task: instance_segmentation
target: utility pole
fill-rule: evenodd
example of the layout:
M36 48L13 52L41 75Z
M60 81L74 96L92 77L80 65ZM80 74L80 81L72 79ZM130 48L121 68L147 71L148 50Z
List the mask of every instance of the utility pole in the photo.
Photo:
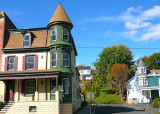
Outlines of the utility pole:
M92 82L93 92L94 94L94 77L93 66L92 68Z

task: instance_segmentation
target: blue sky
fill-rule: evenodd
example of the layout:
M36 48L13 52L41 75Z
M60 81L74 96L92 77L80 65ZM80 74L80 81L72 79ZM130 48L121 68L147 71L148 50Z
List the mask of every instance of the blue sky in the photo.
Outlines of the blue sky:
M74 26L72 30L72 34L74 38L78 53L77 60L77 65L82 64L91 66L93 62L94 62L98 59L98 55L105 47L115 45L123 44L129 47L133 53L135 60L145 55L149 56L155 52L159 52L160 49L141 49L144 48L160 48L160 0L44 0L27 0L27 2L23 2L22 0L2 0L1 3L0 11L5 11L8 16L19 29L24 28L29 28L46 27L55 10L60 2L61 2L68 15ZM93 48L80 48L82 47L95 47ZM141 48L139 49L133 49L135 48Z

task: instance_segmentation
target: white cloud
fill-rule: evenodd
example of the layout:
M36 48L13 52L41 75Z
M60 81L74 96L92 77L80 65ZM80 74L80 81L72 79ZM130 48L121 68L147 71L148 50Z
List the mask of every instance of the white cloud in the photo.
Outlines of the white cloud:
M155 25L150 28L148 28L147 32L142 35L139 40L140 41L146 41L151 39L155 40L160 39L160 23L156 25Z

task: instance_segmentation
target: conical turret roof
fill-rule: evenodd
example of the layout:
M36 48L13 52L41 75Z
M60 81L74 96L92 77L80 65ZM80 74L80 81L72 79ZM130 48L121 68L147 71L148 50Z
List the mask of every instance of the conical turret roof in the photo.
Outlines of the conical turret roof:
M138 63L138 67L146 67L146 66L143 60L141 59L143 58L140 58Z
M49 23L49 24L55 22L67 22L71 24L72 24L72 23L69 18L62 5L61 4L60 2L52 17Z

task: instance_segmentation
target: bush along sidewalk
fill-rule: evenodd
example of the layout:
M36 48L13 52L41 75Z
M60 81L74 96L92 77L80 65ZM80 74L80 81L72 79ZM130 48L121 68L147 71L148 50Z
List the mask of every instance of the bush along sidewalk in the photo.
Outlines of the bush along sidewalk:
M156 108L159 108L160 98L156 98L153 100L152 107Z

